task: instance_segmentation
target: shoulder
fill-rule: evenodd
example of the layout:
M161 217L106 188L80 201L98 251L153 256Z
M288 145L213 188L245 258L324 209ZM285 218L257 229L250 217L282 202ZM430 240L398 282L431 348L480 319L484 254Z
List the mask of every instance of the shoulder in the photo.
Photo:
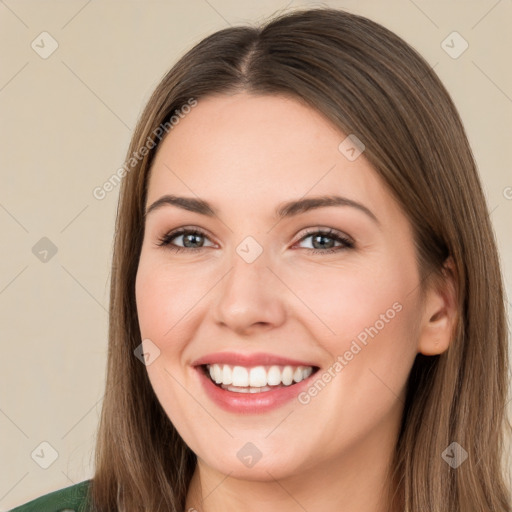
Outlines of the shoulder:
M87 503L87 494L91 480L87 480L77 484L46 494L13 509L7 512L88 512Z

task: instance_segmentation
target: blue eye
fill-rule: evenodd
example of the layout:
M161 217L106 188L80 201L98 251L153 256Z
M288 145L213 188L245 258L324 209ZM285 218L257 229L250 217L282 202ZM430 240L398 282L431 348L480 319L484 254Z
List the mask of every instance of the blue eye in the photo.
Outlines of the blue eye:
M183 251L198 251L206 247L197 240L207 239L207 235L199 229L181 228L177 230L169 233L159 239L158 246L165 247L172 251L177 253ZM312 248L305 248L314 254L323 254L337 252L346 249L354 248L354 243L351 239L332 229L326 230L315 229L310 231L298 241L301 242L309 238L313 238L313 245L318 244L324 249ZM179 237L183 238L183 243L201 244L199 246L185 247L175 245L172 241ZM334 242L322 242L327 239ZM341 244L334 248L335 243Z
M307 249L314 254L321 253L323 254L337 252L341 250L354 248L354 242L346 236L332 229L324 230L315 229L307 232L307 234L298 241L302 241L308 238L313 238L313 247L315 243L320 243L320 247L325 247L321 250L317 249ZM322 240L329 239L334 241L333 244L321 242L319 241ZM341 246L333 247L335 242L341 243Z
M197 243L197 238L206 238L206 234L201 231L197 229L192 229L183 228L167 234L163 237L159 239L158 245L166 247L171 250L175 252L179 252L184 250L193 251L201 250L204 247L183 247L177 246L170 242L174 239L179 237L183 237L183 241L187 240L188 241L192 240L192 243Z

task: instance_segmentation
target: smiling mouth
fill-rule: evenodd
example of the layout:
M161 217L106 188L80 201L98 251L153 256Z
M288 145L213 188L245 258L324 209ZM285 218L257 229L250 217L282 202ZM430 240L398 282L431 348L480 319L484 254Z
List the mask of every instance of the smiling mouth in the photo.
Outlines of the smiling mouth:
M292 386L308 378L313 374L317 372L319 368L315 366L300 366L282 365L261 366L263 365L248 367L225 364L216 364L211 364L201 365L202 369L205 374L216 386L228 391L240 393L258 393L271 391L275 389Z

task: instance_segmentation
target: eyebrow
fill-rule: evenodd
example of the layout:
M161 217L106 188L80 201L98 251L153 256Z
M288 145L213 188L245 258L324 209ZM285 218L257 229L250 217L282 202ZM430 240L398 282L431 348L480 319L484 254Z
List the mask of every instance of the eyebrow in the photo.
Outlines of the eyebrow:
M336 195L325 195L289 201L279 204L274 213L275 217L280 220L284 218L295 216L319 208L334 206L346 206L355 208L364 213L373 220L376 224L381 225L373 212L368 208L362 204L351 199ZM186 210L210 217L218 216L218 211L204 199L172 195L164 195L151 204L146 210L144 214L145 218L150 213L166 205L171 205Z

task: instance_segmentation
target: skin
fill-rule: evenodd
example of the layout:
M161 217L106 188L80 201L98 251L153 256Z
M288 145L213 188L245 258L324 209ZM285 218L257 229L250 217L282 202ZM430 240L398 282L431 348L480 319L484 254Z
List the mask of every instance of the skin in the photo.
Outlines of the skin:
M147 195L148 206L166 193L208 200L220 213L213 218L167 205L148 213L136 284L137 309L142 339L150 339L161 353L146 369L160 403L188 446L197 454L198 464L189 489L186 511L304 511L384 512L389 468L402 414L407 378L417 353L439 354L448 348L455 312L453 281L449 279L420 298L420 280L411 225L393 197L363 154L351 162L337 148L346 136L319 113L295 99L280 96L240 94L204 97L178 124L160 146L152 166ZM403 307L306 406L294 400L274 410L260 414L240 415L221 409L207 397L191 364L197 358L216 351L265 352L310 361L321 368L319 375L350 348L351 342L397 302ZM314 210L279 221L272 217L275 207L283 201L336 193L363 204L378 218L378 223L353 206L333 206ZM305 233L306 228L333 229L352 239L355 245L330 254ZM181 247L204 246L200 251L175 253L157 243L168 233L183 226L200 228L208 234L196 240L177 235L172 242ZM248 236L252 236L264 250L252 264L241 258L235 248ZM263 457L248 469L236 456L247 441L256 445ZM327 236L328 248L341 245Z

